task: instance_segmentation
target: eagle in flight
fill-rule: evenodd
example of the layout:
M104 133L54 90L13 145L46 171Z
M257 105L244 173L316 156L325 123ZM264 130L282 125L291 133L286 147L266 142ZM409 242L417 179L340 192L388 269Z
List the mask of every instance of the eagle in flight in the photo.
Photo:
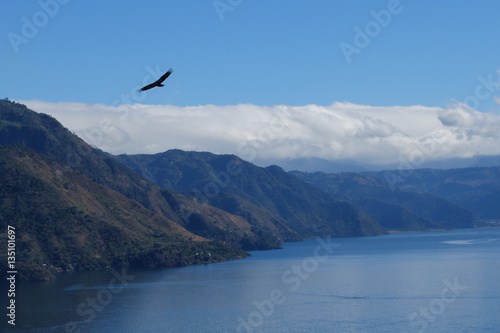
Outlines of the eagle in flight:
M161 76L158 80L139 89L140 92L145 91L151 89L155 87L163 87L164 85L162 84L170 75L173 71L172 69L169 69L166 73Z

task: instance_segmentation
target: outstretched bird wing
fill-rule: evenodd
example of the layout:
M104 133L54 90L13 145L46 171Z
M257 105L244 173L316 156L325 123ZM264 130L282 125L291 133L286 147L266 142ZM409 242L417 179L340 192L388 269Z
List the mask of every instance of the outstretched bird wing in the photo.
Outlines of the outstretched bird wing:
M159 78L155 83L160 84L168 78L173 71L172 69L169 69L166 73Z
M148 90L157 86L157 85L156 82L152 83L143 87L140 89L138 90L140 91L144 91Z
M172 69L169 69L166 73L162 75L159 79L152 83L145 86L138 90L141 91L145 91L151 89L155 87L161 86L162 82L166 80L170 75L173 71Z

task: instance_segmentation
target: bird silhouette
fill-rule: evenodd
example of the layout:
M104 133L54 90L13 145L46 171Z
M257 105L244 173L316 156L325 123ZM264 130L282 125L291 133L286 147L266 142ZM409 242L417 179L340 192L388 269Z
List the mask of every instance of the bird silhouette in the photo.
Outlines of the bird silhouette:
M155 87L163 87L164 85L162 84L170 75L173 71L172 69L169 69L166 73L161 76L158 80L152 83L145 86L138 90L140 92L145 91L151 89Z

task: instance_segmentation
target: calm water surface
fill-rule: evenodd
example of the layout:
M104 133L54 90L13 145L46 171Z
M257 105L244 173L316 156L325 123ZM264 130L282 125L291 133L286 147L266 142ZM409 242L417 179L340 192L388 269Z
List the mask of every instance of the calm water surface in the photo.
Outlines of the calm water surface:
M122 272L98 272L67 274L50 283L18 284L16 328L7 327L7 332L89 332L93 333L108 332L201 332L446 332L500 332L500 228L491 228L353 238L316 240L285 244L283 250L253 252L248 259L217 264L194 266L175 269Z

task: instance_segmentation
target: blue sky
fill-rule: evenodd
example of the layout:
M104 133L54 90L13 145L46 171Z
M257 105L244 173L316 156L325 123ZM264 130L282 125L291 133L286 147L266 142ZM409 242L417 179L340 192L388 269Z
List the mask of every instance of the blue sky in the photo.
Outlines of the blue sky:
M500 155L500 24L500 4L498 0L469 1L447 0L314 0L161 0L139 1L107 0L42 0L38 1L10 1L1 12L0 49L1 65L0 96L24 102L34 110L51 114L86 141L111 153L154 153L173 148L236 154L249 160L312 158L368 164L419 167L423 162L488 155ZM155 80L171 67L175 70L164 86L138 95L136 89Z
M164 71L173 66L175 71L163 89L150 92L138 102L148 104L199 105L207 104L224 105L247 103L259 105L329 105L335 101L371 105L409 105L444 106L452 99L463 100L475 92L479 76L488 77L500 69L500 2L494 0L476 1L432 1L428 0L374 1L237 0L119 1L43 0L8 2L1 14L2 36L0 44L2 61L0 89L5 96L14 99L112 104L124 94L128 94L148 76L148 68ZM391 15L389 24L374 29L368 45L353 55L349 64L340 48L341 43L354 44L356 25L363 31L374 18L372 11L379 13L395 3L399 11ZM12 33L23 38L24 16L38 31L21 42L13 37ZM490 111L496 108L493 95L490 99L481 100L478 110ZM224 10L216 11L215 4Z

